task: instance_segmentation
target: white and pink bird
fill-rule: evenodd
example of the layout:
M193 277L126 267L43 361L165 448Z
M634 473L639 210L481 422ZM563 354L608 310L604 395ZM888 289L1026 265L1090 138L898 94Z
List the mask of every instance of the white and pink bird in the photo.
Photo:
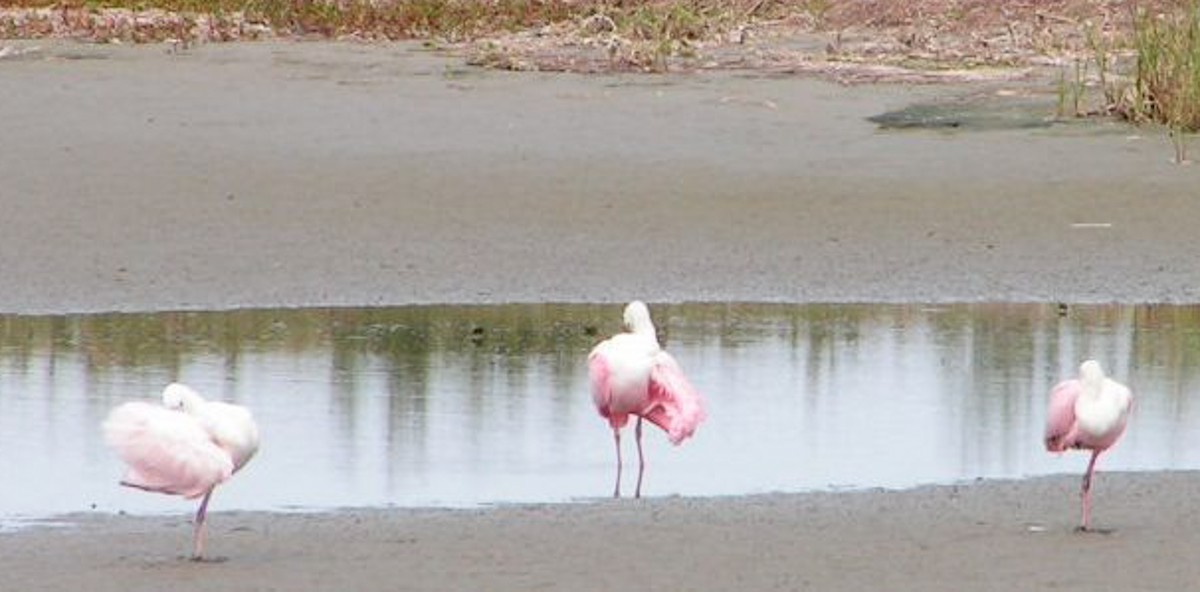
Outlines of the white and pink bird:
M597 344L588 356L588 369L593 400L600 415L608 420L613 432L617 457L617 474L613 497L620 497L622 465L620 432L632 415L637 417L635 432L639 461L639 469L635 497L640 497L645 461L641 443L643 418L664 430L672 443L678 445L691 436L706 416L702 397L687 379L676 360L660 346L647 306L642 301L633 301L625 307L623 317L625 331Z
M1059 453L1072 449L1091 450L1091 457L1082 481L1081 490L1082 515L1079 530L1086 531L1089 527L1091 503L1090 493L1096 462L1100 454L1115 444L1124 432L1133 401L1130 389L1106 376L1099 362L1087 359L1080 366L1078 379L1065 380L1054 387L1050 395L1044 440L1046 449L1051 452Z
M172 383L163 389L161 406L145 402L127 402L113 409L102 426L106 441L128 466L120 484L129 487L193 499L203 497L194 521L193 560L203 559L207 507L215 487L227 480L247 463L259 448L259 433L251 412L244 407L219 401L207 401L191 388L179 383Z

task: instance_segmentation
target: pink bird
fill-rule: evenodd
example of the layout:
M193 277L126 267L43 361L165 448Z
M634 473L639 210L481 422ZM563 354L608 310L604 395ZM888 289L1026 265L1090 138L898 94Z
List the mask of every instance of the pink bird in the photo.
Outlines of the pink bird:
M1058 453L1071 449L1087 449L1092 451L1081 489L1082 507L1081 531L1088 531L1090 515L1090 490L1096 462L1099 455L1113 445L1123 435L1132 405L1132 393L1126 386L1106 377L1100 364L1094 360L1087 360L1080 365L1080 378L1063 381L1054 387L1050 395L1045 434L1045 446L1048 451Z
M141 402L125 403L112 410L103 424L105 439L127 465L127 470L120 484L129 487L193 499L203 496L194 523L192 560L203 560L206 509L214 488L228 479L249 461L259 447L259 432L250 411L241 406L217 401L207 401L192 389L180 383L171 383L162 392L162 406Z
M702 397L688 381L676 360L660 347L648 308L643 302L635 301L625 306L623 318L625 331L598 344L589 354L588 365L592 396L599 414L607 419L613 431L617 457L617 472L614 496L619 498L622 468L620 431L627 423L630 415L638 416L635 431L639 460L639 469L635 497L639 497L645 465L641 439L643 418L667 432L669 440L676 445L692 435L698 426L706 417Z

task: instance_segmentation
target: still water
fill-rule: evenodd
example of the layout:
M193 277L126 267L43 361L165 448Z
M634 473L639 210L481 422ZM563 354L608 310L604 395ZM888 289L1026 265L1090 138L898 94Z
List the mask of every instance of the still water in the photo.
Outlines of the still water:
M149 513L192 510L193 503L118 487L121 467L103 444L98 427L109 409L127 399L156 399L166 382L181 379L207 395L252 407L264 438L259 455L214 497L214 509L321 509L348 506L452 506L597 498L610 494L614 467L611 433L591 405L584 357L595 342L619 328L619 305L516 305L512 306L286 310L0 318L0 521L78 511ZM919 306L706 304L651 306L661 337L708 400L710 417L693 439L674 449L656 429L647 430L647 495L716 495L870 487L901 487L993 477L1011 478L1084 469L1083 454L1053 457L1042 451L1041 437L1046 391L1085 357L1095 357L1136 392L1135 414L1124 439L1101 462L1101 470L1200 469L1200 307L1004 305ZM632 488L635 461L627 463L626 486ZM627 459L635 459L631 438L625 438Z

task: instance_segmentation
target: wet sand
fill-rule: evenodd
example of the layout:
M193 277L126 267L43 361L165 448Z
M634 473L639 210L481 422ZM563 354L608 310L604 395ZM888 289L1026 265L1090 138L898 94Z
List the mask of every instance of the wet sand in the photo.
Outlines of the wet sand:
M1200 577L1200 566L1188 558L1200 540L1194 501L1200 480L1196 473L1146 474L1102 474L1096 482L1094 524L1104 532L1075 533L1077 478L1057 477L923 488L913 490L754 496L734 498L599 501L573 505L512 506L481 510L350 510L329 514L212 513L211 562L194 563L183 558L191 541L187 518L77 517L78 527L36 530L0 536L0 583L12 590L532 590L902 590L1185 590Z
M0 61L3 156L0 160L0 311L26 313L372 304L647 300L1196 302L1200 168L1172 166L1170 145L1159 132L1101 125L1034 131L879 132L865 117L963 88L886 86L846 88L810 80L731 73L708 76L584 77L480 72L409 46L282 44L204 46L175 54L158 47L80 46L39 41L40 50ZM1096 522L1112 534L1075 534L1076 476L882 492L608 502L479 510L353 510L315 515L223 512L215 500L211 552L228 560L203 564L181 561L190 537L185 517L72 516L73 527L0 534L0 588L13 590L246 589L608 590L626 585L655 590L806 589L1008 590L1029 588L1176 590L1194 585L1200 568L1186 559L1195 544L1195 474L1104 474L1097 483Z
M848 87L797 77L770 77L751 72L656 76L579 76L480 71L412 45L289 43L205 45L177 53L162 46L105 46L13 41L39 50L2 60L5 157L0 158L0 270L0 312L71 312L430 303L647 301L959 301L1200 302L1197 270L1200 167L1172 165L1170 143L1160 131L1102 124L1013 131L880 131L864 118L921 101L976 92L997 98L1037 90L1048 115L1055 105L1051 81L963 87L889 85Z

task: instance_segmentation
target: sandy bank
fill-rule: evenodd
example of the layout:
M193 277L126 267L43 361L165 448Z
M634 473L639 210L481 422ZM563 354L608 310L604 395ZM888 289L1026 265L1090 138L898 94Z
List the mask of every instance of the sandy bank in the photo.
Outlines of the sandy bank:
M517 506L478 510L352 510L322 514L213 513L210 549L218 561L198 564L182 559L190 543L190 528L185 517L153 518L78 515L76 527L32 530L0 536L0 581L13 590L333 590L610 590L628 586L642 590L923 590L1108 589L1183 590L1200 578L1200 567L1187 557L1199 542L1194 501L1200 477L1193 473L1102 474L1097 482L1095 525L1108 533L1075 533L1078 480L1070 476L885 491L752 496L731 498L600 501L571 505Z
M6 116L0 190L0 312L51 312L424 303L662 300L679 301L981 301L1198 302L1197 167L1172 165L1170 143L1159 132L1105 125L1007 131L885 132L864 118L889 110L969 92L954 86L843 87L809 79L738 74L588 77L480 71L409 45L290 43L202 45L190 50L27 42L39 49L0 62L5 82L0 109ZM1052 110L1051 88L1035 87L970 88L992 99L1034 93Z

